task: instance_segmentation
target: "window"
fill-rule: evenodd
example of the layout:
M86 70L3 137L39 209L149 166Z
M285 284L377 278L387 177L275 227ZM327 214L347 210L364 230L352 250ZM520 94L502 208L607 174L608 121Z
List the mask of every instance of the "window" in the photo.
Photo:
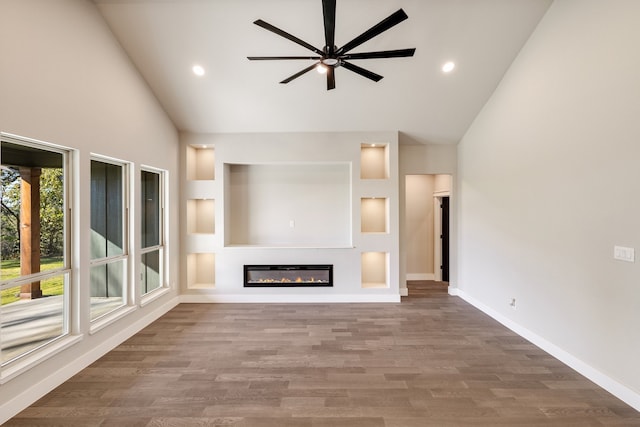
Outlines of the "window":
M0 138L1 179L0 254L0 361L3 367L18 359L50 344L69 333L69 291L71 271L69 252L69 240L67 206L70 197L68 193L67 164L69 154L66 150L38 142L12 137L2 134Z
M141 170L141 177L141 247L141 266L142 270L141 279L141 294L144 295L162 287L164 283L163 270L164 264L163 260L164 254L164 220L163 173L149 170Z
M90 274L91 320L97 319L127 304L128 287L127 282L127 261L128 257L127 214L126 168L124 164L112 163L105 160L93 159L91 163L91 211Z

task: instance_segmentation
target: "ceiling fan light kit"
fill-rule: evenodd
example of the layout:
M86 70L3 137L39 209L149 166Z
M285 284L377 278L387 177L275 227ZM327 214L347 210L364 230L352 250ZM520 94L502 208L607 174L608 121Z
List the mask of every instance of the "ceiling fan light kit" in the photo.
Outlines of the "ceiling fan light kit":
M335 44L336 4L336 0L322 0L325 38L325 45L323 49L319 49L308 43L260 19L256 20L254 24L285 38L315 53L317 56L249 56L248 60L310 60L315 61L312 65L281 81L280 84L286 84L312 70L316 69L327 76L327 90L335 89L335 69L341 67L376 82L384 77L347 61L353 60L408 57L413 56L416 48L381 51L354 53L348 53L355 48L408 18L407 14L401 9L384 19L349 42L339 48Z

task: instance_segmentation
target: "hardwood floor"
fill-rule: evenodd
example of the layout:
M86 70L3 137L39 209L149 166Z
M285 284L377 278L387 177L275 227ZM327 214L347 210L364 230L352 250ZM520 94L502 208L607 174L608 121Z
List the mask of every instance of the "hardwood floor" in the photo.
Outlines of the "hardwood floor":
M430 282L414 282L410 288L410 295L399 304L182 304L9 421L6 425L114 426L357 427L498 426L640 426L639 413L539 349L458 298L447 296L445 284Z

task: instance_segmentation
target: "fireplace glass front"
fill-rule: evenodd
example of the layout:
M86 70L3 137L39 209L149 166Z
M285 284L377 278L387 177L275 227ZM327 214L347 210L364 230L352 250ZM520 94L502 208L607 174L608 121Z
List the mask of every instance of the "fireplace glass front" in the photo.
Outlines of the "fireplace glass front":
M333 265L244 265L244 287L302 287L333 286Z

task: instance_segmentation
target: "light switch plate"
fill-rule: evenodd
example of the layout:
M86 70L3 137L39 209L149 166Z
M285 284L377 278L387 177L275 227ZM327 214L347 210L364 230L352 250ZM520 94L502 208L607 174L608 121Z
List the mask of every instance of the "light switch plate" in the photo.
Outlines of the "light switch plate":
M635 262L635 252L634 248L631 248L619 246L614 246L614 259L629 262Z

